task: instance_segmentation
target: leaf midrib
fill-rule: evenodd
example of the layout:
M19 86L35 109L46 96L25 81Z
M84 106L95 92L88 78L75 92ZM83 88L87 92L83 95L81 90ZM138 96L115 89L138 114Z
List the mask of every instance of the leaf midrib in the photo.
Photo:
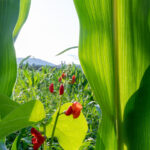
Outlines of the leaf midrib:
M119 1L115 0L113 2L113 22L114 28L113 26L114 32L114 60L115 76L115 87L114 92L115 108L116 112L115 113L116 128L117 142L117 150L121 150L122 148L122 139L121 141L122 133L121 113L120 96L120 85L119 80L120 82L119 69L119 57L118 40L118 16L117 18L118 12L118 2Z

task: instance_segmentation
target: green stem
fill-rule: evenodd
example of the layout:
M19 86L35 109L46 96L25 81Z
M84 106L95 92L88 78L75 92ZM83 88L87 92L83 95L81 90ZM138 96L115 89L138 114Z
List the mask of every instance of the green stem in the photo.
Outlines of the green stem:
M62 101L62 97L61 95L60 100L59 106L58 110L54 124L54 126L52 132L51 138L50 145L49 149L52 150L52 145L54 137L54 135L57 123L60 113L61 105Z
M43 126L44 130L44 135L46 138L46 124L44 122ZM45 139L43 147L45 149L43 150L47 150L46 140Z

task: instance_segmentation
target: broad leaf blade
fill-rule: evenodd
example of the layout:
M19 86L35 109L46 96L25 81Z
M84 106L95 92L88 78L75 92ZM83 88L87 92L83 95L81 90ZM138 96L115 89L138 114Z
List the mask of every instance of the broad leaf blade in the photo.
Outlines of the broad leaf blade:
M45 118L45 113L43 105L40 101L36 100L38 101L31 101L20 106L15 109L0 121L0 138L2 138L8 135L25 127L32 125L32 124L40 121Z
M17 102L10 100L9 97L8 97L4 95L1 95L0 93L0 118L3 119L3 117L4 117L16 108L20 106Z
M13 42L13 37L16 39L17 36L19 31L26 20L29 11L30 5L30 0L10 0L4 1L6 0L1 0L0 3L0 93L10 96L12 94L12 90L16 79L17 72L17 68L15 52ZM19 7L20 9L20 14L19 11ZM18 21L18 16L19 16L19 20ZM15 28L15 32L14 29L14 27ZM16 24L16 28L15 26Z
M145 72L141 85L139 89L129 100L126 106L125 110L125 114L124 119L125 117L124 123L126 138L126 143L128 147L128 150L148 150L150 147L150 141L148 137L150 137L150 114L150 66L149 69Z
M30 0L1 0L0 3L0 93L10 96L12 94L12 90L16 79L17 74L17 70L16 57L13 43L14 39L12 37L16 38L18 34L18 33L26 19L29 11L30 5ZM20 9L20 14L19 11L19 7ZM19 16L19 20L18 21L18 16ZM15 28L15 32L14 29L14 27ZM16 24L17 22L17 26Z
M84 139L88 130L87 122L83 114L81 113L79 117L80 118L74 119L73 120L73 116L60 115L58 121L56 128L55 135L57 137L60 144L63 148L65 150L78 150L80 146L81 146ZM53 119L46 127L46 135L49 137L51 137L52 130L54 125L55 117L56 119L56 113L58 112L55 112L54 116L53 114ZM60 113L68 109L69 106L73 104L69 103L68 103L63 105L62 105Z
M98 145L97 149L102 148L100 149L110 150L123 149L123 135L122 124L125 106L128 101L130 97L138 88L143 75L146 69L150 64L150 41L149 43L150 35L149 15L150 13L150 1L146 0L142 1L138 0L130 1L132 0L121 1L123 0L98 0L94 1L88 0L74 0L77 11L79 17L80 25L79 57L81 65L88 80L94 92L96 99L100 105L102 112L102 120L100 125L98 142L97 145Z
M14 29L18 18L19 10L19 0L1 0L0 3L0 93L10 96L12 92L13 87L15 82L17 73L16 74L17 68L15 52L14 48L13 43L12 33Z

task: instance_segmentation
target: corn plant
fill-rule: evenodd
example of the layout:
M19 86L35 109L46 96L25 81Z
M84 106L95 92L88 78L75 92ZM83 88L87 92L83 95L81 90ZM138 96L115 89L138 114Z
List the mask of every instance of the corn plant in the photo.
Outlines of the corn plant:
M64 89L64 84L60 85L59 96L56 95L60 102L58 109L50 119L48 119L45 123L46 115L43 104L40 100L32 100L21 104L12 99L13 98L12 93L14 84L15 84L17 73L16 55L15 54L14 43L22 26L27 18L30 6L31 0L0 0L0 149L6 149L5 142L5 137L14 132L26 127L40 125L40 132L35 129L36 128L31 128L32 139L33 149L36 150L44 143L43 150L51 149L52 149L54 136L58 138L60 145L66 150L70 150L70 145L72 145L72 150L79 149L85 137L86 133L88 129L86 120L84 116L81 111L82 106L79 102L69 103L62 105ZM17 137L11 149L18 149L16 145L20 137ZM47 147L47 143L43 141L50 138L49 146ZM53 93L54 91L53 87L50 86L50 92ZM72 81L73 85L75 81L75 75ZM80 137L77 136L80 134Z
M96 149L99 150L146 150L150 149L150 93L150 67L149 69L150 63L150 0L139 1L141 0L73 0L79 17L80 25L79 55L80 61L85 74L93 90L97 101L100 105L102 112L102 118L98 133Z
M17 72L16 55L15 56L14 42L18 34L21 27L25 21L26 20L30 5L30 0L12 0L4 1L6 0L1 0L0 3L0 139L4 138L11 133L24 127L28 126L45 118L45 114L43 104L39 101L31 101L22 105L21 105L14 101L9 98L12 94L13 87L16 79Z

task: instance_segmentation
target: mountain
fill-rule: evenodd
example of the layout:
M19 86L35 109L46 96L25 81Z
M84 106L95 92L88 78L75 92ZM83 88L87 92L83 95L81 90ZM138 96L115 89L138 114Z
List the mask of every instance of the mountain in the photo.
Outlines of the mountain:
M36 66L47 66L45 65L53 67L56 66L56 65L46 61L36 58L30 58L26 60L22 63L24 64L28 63L29 65ZM24 58L17 58L17 63L19 66L20 63Z

